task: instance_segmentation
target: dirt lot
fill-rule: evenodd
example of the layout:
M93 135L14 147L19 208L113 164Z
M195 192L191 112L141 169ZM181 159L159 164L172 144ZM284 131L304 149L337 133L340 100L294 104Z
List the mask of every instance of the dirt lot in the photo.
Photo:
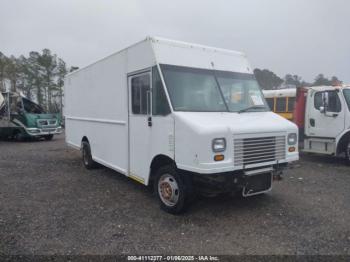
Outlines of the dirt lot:
M161 211L156 200L147 188L130 180L107 168L88 171L82 167L79 152L65 146L63 135L50 142L10 142L0 141L0 254L171 254L350 254L350 169L339 159L307 155L302 155L302 160L292 166L285 174L284 180L275 183L272 192L266 195L242 199L229 197L203 198L196 201L186 214L179 216L170 215Z

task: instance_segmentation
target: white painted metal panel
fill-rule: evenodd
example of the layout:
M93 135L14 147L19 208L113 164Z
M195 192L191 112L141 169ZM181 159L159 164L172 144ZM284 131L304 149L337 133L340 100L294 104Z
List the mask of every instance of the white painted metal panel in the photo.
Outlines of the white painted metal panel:
M332 112L322 113L317 109L315 107L315 100L314 98L317 92L330 91L335 91L335 89L323 88L322 89L318 88L309 90L307 100L305 119L305 134L308 136L335 138L341 134L344 131L345 117L348 108L344 99L340 92L336 92L336 94L339 98L341 105L341 112Z
M175 160L175 145L174 122L174 117L170 114L166 116L152 116L151 149L151 160L158 155L163 155ZM150 181L146 180L147 184Z
M155 65L157 63L156 62L152 48L149 40L147 40L134 45L130 48L127 51L128 56L127 65L127 69L128 73L131 73L148 68Z
M252 112L244 114L220 112L175 112L175 139L176 143L175 148L175 155L177 166L183 169L201 173L226 172L241 169L244 167L236 167L233 165L234 157L233 148L235 138L244 138L274 136L287 136L288 133L297 133L297 129L295 125L276 114L271 112ZM225 138L227 145L226 151L222 153L225 157L225 161L215 162L214 159L215 153L213 152L211 143L214 138ZM291 153L286 150L286 158L280 162L294 161L298 159L298 152ZM261 166L266 165L266 163L262 163L255 166ZM277 163L275 161L271 164Z
M206 69L213 69L227 71L246 73L254 73L249 63L244 54L239 52L228 50L210 47L187 43L156 38L152 38L152 42L157 60L160 64L166 64L190 67Z
M289 88L289 89L271 90L262 90L263 93L265 98L282 97L295 97L296 95L296 88Z
M108 57L96 63L68 76L66 80L65 91L66 142L76 147L80 147L82 138L86 136L90 142L93 159L105 165L125 173L128 167L127 155L128 145L127 140L128 136L127 127L127 73L126 69L127 59L127 53L124 51Z

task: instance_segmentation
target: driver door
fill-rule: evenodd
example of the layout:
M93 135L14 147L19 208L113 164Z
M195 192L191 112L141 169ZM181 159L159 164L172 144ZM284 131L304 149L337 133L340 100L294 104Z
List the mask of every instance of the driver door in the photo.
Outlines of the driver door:
M145 72L128 77L129 101L130 106L129 109L129 177L130 177L139 182L145 184L149 174L149 169L151 146L151 128L149 120L151 116L151 101L150 97L151 91L151 71L145 71Z
M306 130L305 132L307 136L313 136L325 138L334 138L338 136L344 129L344 125L345 109L341 102L338 92L335 90L327 90L325 91L319 91L309 92L308 101L308 105L306 117Z

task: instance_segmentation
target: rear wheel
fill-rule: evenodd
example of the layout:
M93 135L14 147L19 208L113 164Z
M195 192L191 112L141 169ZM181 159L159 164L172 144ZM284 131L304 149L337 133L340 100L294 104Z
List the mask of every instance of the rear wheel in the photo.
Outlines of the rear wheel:
M161 209L169 213L173 214L177 214L181 213L185 211L189 203L193 193L192 184L190 177L180 174L175 167L171 166L164 166L157 171L156 178L154 182L154 190L156 193L159 200Z
M96 167L97 165L97 163L92 159L91 150L89 143L90 142L84 141L82 143L82 157L83 165L88 169L92 169Z

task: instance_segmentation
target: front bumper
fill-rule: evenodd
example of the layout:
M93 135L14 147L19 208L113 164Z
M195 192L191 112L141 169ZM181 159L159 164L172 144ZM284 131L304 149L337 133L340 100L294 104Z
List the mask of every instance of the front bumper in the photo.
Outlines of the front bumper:
M177 163L177 167L180 169L185 170L190 172L204 175L208 175L217 173L240 172L249 169L258 168L262 168L268 166L281 166L286 165L291 162L299 160L299 152L288 153L285 159L259 163L255 164L244 165L236 166L232 163L232 159L230 159L218 162L205 163L201 163L200 167L192 165L193 166L182 165L181 163Z
M62 133L62 127L60 126L56 127L46 128L26 128L25 130L28 135L33 136L38 136L53 135Z
M280 175L287 165L287 163L283 163L276 165L272 165L256 168L241 170L220 173L204 174L196 173L183 170L179 170L182 174L191 176L197 191L204 193L214 194L223 193L237 192L239 191L243 193L243 196L249 196L264 193L270 191L272 187L272 180L275 175ZM265 186L256 188L252 191L251 185L261 181L266 182Z

